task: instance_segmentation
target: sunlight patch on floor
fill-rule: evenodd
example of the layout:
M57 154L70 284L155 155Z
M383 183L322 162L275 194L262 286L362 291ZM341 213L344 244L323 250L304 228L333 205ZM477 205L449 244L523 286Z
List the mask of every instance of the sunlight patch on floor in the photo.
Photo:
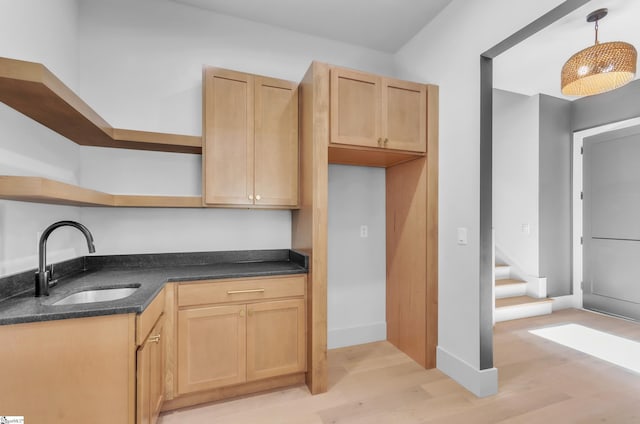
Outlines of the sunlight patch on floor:
M567 324L556 326L543 328L529 331L531 333L567 347L574 349L598 358L633 371L640 373L640 342L624 338L577 324Z

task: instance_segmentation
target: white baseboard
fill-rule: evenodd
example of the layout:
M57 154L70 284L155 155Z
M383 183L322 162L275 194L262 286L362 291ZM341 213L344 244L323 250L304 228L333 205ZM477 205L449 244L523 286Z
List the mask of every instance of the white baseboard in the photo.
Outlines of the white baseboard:
M573 295L567 295L565 296L552 297L554 301L552 304L554 311L571 308L575 308L579 309L583 308L581 296Z
M497 394L498 390L498 372L497 368L492 368L484 370L478 370L466 362L438 346L437 349L437 368L449 376L478 397L485 397Z
M327 335L327 347L330 349L355 345L386 340L387 336L386 322L376 322L368 325L335 329L329 329Z
M499 322L543 315L547 315L552 313L552 302L545 302L543 303L529 303L507 307L496 308L494 315L495 323Z

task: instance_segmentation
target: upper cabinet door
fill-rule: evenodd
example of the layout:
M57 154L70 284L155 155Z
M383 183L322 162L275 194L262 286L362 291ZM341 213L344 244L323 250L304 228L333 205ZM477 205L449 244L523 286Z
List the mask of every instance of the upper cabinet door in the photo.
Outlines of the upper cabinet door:
M298 91L297 84L287 81L255 76L255 183L254 196L256 205L273 206L297 206L298 202L299 149L298 142Z
M384 78L383 82L382 101L382 133L384 137L383 142L384 147L392 149L422 152L426 152L427 126L427 90L426 85L415 83Z
M298 130L298 86L292 82L216 68L207 68L204 75L205 97L204 118L203 171L204 203L208 205L229 206L244 206L260 208L294 208L298 206L299 151Z
M254 168L254 130L254 81L252 75L216 68L205 68L204 132L205 136L203 146L204 204L218 204L249 205L253 204Z
M331 143L425 153L427 134L427 85L382 77L366 73L340 68L331 68L330 100L330 121Z
M372 147L380 147L381 139L381 78L374 75L341 68L331 68L330 104L331 143L345 144Z

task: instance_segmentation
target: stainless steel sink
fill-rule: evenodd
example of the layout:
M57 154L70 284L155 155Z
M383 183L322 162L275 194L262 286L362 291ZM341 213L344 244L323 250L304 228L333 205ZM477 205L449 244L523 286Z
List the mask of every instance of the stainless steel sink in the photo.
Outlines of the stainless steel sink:
M70 295L52 304L54 305L66 305L88 303L111 301L121 299L132 295L139 287L126 287L124 288L114 288L90 290L81 291Z

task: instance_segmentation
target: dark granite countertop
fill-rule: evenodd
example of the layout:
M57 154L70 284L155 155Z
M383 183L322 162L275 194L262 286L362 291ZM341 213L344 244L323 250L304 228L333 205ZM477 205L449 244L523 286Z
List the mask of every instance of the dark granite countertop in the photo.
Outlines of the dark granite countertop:
M13 295L0 302L0 325L83 317L129 313L142 313L167 282L190 281L295 274L308 273L308 257L295 251L283 250L264 251L216 252L142 255L90 256L73 260L54 269L64 269L72 275L58 279L58 284L50 289L50 296L36 298L31 289ZM52 305L56 302L71 294L86 290L112 288L139 287L133 294L122 299L110 301L69 305ZM0 285L4 282L9 285L17 286L18 275L0 279ZM26 284L25 278L29 277L33 286L33 275L30 271L20 274L21 284Z

